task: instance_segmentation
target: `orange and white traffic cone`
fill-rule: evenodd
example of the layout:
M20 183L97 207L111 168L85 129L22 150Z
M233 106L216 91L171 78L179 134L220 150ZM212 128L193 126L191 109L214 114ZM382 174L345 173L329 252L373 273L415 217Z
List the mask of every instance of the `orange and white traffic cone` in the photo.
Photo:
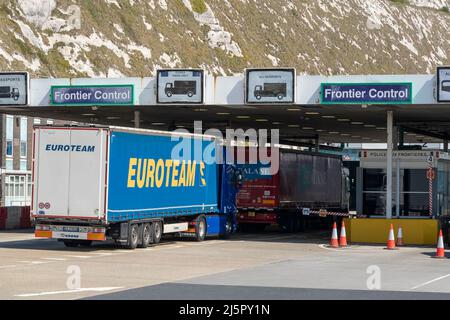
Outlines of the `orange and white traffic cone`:
M402 228L403 227L399 226L397 236L397 246L402 246L404 245L403 241Z
M336 222L334 222L333 227L331 240L330 245L330 247L337 248L339 247L338 239L337 230Z
M395 250L396 249L394 233L393 224L390 225L389 237L387 242L387 246L386 249L393 250Z
M433 258L445 258L445 252L443 240L442 229L440 229L437 246L436 256Z
M342 221L341 232L340 231L339 246L342 247L346 247L347 245L346 234L345 225L344 221Z

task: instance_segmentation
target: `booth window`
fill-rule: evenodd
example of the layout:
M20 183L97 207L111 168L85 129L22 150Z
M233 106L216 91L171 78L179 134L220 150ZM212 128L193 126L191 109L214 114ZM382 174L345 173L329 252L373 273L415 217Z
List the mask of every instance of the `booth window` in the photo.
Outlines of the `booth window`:
M399 202L397 205L397 177L395 167L394 169L392 182L393 196L392 194L393 216L396 216L397 208L398 204L400 207L400 216L429 216L429 205L428 182L426 175L426 169L400 169L400 191ZM386 216L386 169L363 169L363 214L371 216Z

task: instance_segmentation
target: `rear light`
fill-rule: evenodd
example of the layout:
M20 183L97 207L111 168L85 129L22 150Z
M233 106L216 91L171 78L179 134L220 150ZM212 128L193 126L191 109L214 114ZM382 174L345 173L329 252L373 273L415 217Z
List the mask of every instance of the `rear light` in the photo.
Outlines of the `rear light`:
M92 233L103 233L105 232L105 228L92 228Z
M35 229L39 231L49 231L51 229L49 225L36 225Z

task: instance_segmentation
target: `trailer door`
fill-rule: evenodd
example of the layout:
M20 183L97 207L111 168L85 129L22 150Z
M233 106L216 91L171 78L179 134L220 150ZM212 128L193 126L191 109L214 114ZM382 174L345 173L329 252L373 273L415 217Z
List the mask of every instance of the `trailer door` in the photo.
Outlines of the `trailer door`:
M33 213L38 215L53 216L68 216L68 199L69 177L69 153L63 152L51 151L59 145L70 145L70 130L63 130L37 129L34 144L34 181L33 204Z
M81 129L79 130L71 130L71 148L69 162L69 176L68 201L69 216L78 217L96 217L103 216L104 209L103 207L104 203L103 198L105 182L105 156L106 138L105 131L101 129Z

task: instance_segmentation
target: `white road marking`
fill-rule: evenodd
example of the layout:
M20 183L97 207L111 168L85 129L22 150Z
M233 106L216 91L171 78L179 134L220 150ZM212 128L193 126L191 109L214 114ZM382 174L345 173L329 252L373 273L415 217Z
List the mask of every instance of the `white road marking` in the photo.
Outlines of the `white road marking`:
M59 261L65 261L68 259L62 258L53 258L49 257L51 258L41 258L44 260Z
M101 256L109 256L113 255L113 253L99 252L94 252L91 254L93 254Z
M414 290L418 288L422 287L437 281L441 280L450 276L450 274L449 274L442 276L431 280L424 283L423 283L411 288L410 290Z
M16 265L3 265L5 266L0 266L0 269L9 268L14 268L18 266Z
M67 257L76 258L85 259L92 258L92 256L88 256L74 255L64 255Z
M101 292L121 289L124 287L99 287L95 288L83 288L71 290L59 291L54 291L35 293L30 293L14 295L17 297L31 297L49 295L54 295L71 293L90 292L88 291L97 292Z
M145 251L161 251L165 249L170 249L181 248L185 246L179 245L170 245L172 246L162 245L164 246L152 247L145 249ZM141 250L138 250L135 252L139 252Z

